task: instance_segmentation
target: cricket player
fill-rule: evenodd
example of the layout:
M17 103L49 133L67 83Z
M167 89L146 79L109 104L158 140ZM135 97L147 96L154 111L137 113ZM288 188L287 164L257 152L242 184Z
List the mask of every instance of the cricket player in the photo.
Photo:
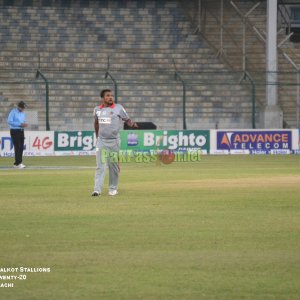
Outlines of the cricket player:
M138 128L137 124L131 120L122 105L114 103L112 92L108 88L101 91L100 95L102 103L94 109L94 126L97 139L96 148L96 161L97 165L96 169L94 191L91 196L99 196L103 185L107 164L109 171L109 195L114 196L118 194L117 187L118 189L119 171L119 165L118 160L114 159L119 152L120 142L119 132L121 129L124 121L129 127Z

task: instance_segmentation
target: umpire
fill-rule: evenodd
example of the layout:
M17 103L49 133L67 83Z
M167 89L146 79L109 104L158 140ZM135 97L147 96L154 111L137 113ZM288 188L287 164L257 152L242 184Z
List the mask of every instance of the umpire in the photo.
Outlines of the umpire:
M22 101L20 101L17 105L17 107L11 110L8 117L7 122L10 127L10 133L14 147L15 153L15 157L14 168L18 168L21 169L26 167L22 162L24 143L25 138L24 135L24 128L28 126L26 122L24 110L27 105Z

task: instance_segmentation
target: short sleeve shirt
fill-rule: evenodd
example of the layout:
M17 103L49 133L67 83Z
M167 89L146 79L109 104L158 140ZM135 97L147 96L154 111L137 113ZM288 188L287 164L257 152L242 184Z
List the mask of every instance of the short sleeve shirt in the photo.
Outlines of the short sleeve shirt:
M117 139L119 136L119 132L122 128L123 122L128 120L129 116L122 105L115 103L109 107L105 107L102 105L95 107L94 112L94 119L98 120L99 126L99 135L100 139Z

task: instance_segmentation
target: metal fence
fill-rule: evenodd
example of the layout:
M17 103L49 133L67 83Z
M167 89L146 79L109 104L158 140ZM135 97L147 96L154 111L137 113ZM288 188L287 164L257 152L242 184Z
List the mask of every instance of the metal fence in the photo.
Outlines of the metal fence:
M48 130L66 126L66 122L72 121L68 129L79 126L75 129L86 129L85 123L93 109L99 101L99 91L103 88L109 88L113 90L116 102L125 103L134 118L143 121L146 116L152 114L164 124L163 118L176 120L173 127L179 129L191 129L205 127L215 128L229 125L220 123L220 118L225 115L234 122L246 118L248 126L253 128L260 127L261 114L266 104L264 96L267 85L276 85L278 91L279 105L283 111L284 127L300 127L299 120L300 97L299 93L299 72L276 73L277 82L267 82L267 74L263 72L250 73L246 72L195 72L191 73L178 71L154 72L123 72L115 70L83 71L76 72L72 71L26 70L27 78L18 78L0 81L0 94L1 130L7 128L5 119L10 109L18 100L22 99L28 102L32 120L33 129L42 129ZM206 117L210 117L211 123L203 125ZM136 110L137 102L142 109ZM166 99L165 103L160 102ZM234 126L239 126L237 122ZM157 98L161 99L158 103Z

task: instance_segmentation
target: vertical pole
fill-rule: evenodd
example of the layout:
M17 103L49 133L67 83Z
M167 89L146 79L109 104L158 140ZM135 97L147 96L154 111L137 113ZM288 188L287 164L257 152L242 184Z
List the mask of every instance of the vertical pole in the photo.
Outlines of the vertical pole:
M300 128L299 119L300 99L300 71L298 68L297 73L297 101L296 112L297 116L296 114L297 124L297 128Z
M256 112L256 88L254 82L252 82L252 129L255 129L256 127L256 120L255 116Z
M118 103L118 89L116 81L114 81L115 89L115 103Z
M223 43L223 24L224 26L223 19L224 13L223 4L224 4L223 0L220 0L220 48L216 56L217 57L222 56L224 54Z
M266 56L266 97L266 106L264 109L264 128L283 128L283 113L278 104L278 78L277 43L277 0L267 0L267 33Z
M256 87L255 83L252 78L248 72L245 72L245 79L248 78L252 86L252 129L255 129L256 127Z
M185 82L180 75L176 70L176 66L174 60L173 60L175 68L175 80L179 79L178 80L182 83L183 99L182 98L183 121L183 130L185 130L187 129L186 120L186 86Z
M201 0L198 0L198 29L200 33L201 31Z
M267 23L267 47L266 51L267 65L267 82L266 91L267 105L274 106L278 104L277 84L277 72L278 68L277 63L277 1L272 0L268 0L267 5L267 16L268 14Z
M221 0L220 16L220 48L223 53L223 11L224 13L223 8L223 0Z
M109 77L113 83L114 85L114 93L115 103L119 102L118 101L118 93L117 95L118 88L117 83L113 76L107 71L105 75L105 79L107 79L107 77Z
M186 130L187 129L186 122L186 88L185 83L182 79L183 89L183 130Z
M118 93L117 95L118 88L117 83L115 79L110 73L109 71L110 67L110 57L108 54L107 61L107 70L105 74L105 79L107 79L107 77L111 77L110 78L114 85L114 89L115 103L119 102L118 101Z
M243 19L243 33L242 50L242 67L244 74L246 71L246 21L244 17Z
M46 90L46 130L49 131L50 131L49 116L49 84L47 80L45 80Z
M46 110L46 130L48 131L50 130L49 115L49 83L47 79L42 72L38 69L36 73L36 79L37 79L41 76L45 83L46 95L46 104L45 102Z

